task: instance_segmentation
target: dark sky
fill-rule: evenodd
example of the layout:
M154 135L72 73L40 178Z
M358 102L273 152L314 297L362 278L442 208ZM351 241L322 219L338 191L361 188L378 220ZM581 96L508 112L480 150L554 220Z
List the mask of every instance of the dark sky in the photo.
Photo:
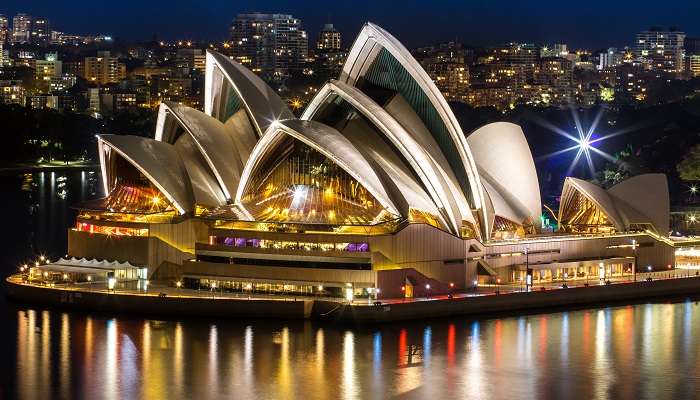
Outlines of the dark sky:
M10 16L22 12L49 18L55 30L80 34L105 33L128 40L149 39L155 33L166 39L184 38L213 40L226 38L229 23L237 13L253 11L290 13L302 19L313 40L322 25L329 19L351 41L363 22L369 20L381 25L410 47L457 38L468 44L492 44L509 41L534 42L540 44L563 42L572 47L601 47L630 45L636 32L651 26L678 26L692 36L700 36L700 0L579 0L533 0L525 1L503 0L481 1L457 0L401 1L359 0L355 1L337 0L288 1L278 0L203 0L198 1L150 0L85 1L81 0L1 0L0 13Z

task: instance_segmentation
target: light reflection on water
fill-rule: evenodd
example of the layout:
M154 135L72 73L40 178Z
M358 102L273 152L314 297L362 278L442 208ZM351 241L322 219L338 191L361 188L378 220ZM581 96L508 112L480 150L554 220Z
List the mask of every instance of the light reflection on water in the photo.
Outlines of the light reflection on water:
M369 398L550 399L574 398L587 399L645 399L696 398L700 373L700 311L696 302L645 304L527 316L472 320L468 318L353 328L299 321L226 321L204 320L160 321L44 310L6 304L0 299L1 341L7 344L1 361L0 398L189 399L228 397L247 399L365 399ZM3 271L10 272L21 260L44 250L55 257L65 253L65 231L75 216L69 205L96 197L99 186L95 174L73 171L0 177L8 212L1 238L9 250L1 253Z
M27 398L72 397L95 398L203 398L220 397L253 398L356 399L393 397L402 398L515 398L519 399L562 398L602 399L611 398L694 398L698 379L699 304L688 301L676 303L644 304L601 309L470 321L437 320L425 323L400 323L373 328L343 328L303 321L287 322L263 321L208 321L202 320L158 321L10 307L16 342L13 394Z

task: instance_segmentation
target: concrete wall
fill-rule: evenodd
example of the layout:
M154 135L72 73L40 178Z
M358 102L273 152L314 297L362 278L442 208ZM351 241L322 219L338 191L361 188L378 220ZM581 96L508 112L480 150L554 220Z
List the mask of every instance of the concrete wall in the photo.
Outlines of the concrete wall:
M194 257L194 245L196 241L207 241L207 226L201 221L193 219L188 219L177 223L167 224L148 224L149 236L122 236L98 234L68 230L68 252L70 256L101 259L124 262L129 260L132 264L147 266L150 279L166 279L173 278L177 275L179 267L183 261Z
M111 261L128 262L137 265L149 265L149 237L123 236L110 236L102 234L92 234L69 229L68 232L68 255L79 258L84 257L90 259L106 259Z
M484 245L482 252L472 252L468 254L469 258L482 257L499 275L503 282L507 282L510 278L510 272L513 267L521 267L526 263L525 248L530 252L528 258L531 265L554 263L567 263L580 261L581 265L590 260L634 257L634 250L630 247L615 247L619 246L630 246L633 239L640 245L637 249L638 264L641 268L650 265L655 269L661 269L675 264L675 248L646 234L630 234L630 235L575 237L551 237L540 240L534 239L515 242L494 242ZM522 253L511 257L509 253Z
M463 288L466 284L464 272L465 253L465 241L450 234L425 224L411 224L395 234L370 237L369 241L372 254L373 268L379 271L397 269L412 269L425 276L445 283L453 281L457 288Z
M665 296L691 295L700 293L700 278L687 278L683 279L658 280L651 282L642 282L541 291L438 300L386 304L379 306L344 305L338 308L337 303L325 301L315 301L312 318L338 322L373 323L464 315L470 315L494 313L510 313L518 311L536 311L551 312L555 307L570 306L589 306L598 305L607 306L614 302L630 301Z

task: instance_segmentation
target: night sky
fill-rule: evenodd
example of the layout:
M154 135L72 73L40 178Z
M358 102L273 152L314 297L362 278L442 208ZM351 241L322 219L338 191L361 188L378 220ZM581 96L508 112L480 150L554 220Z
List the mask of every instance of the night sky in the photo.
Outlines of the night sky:
M653 26L678 26L692 36L700 36L700 0L604 0L585 0L577 1L557 0L503 1L436 0L426 1L406 0L394 2L363 0L354 1L334 0L293 1L271 0L221 0L187 1L163 0L75 1L39 0L1 0L0 13L11 16L19 12L49 18L55 30L77 34L103 33L127 40L149 39L155 34L164 39L193 39L214 40L226 38L230 22L237 13L254 11L290 13L302 19L312 41L323 24L330 19L349 41L358 31L364 21L373 21L391 32L409 47L458 38L466 44L485 45L510 41L533 42L540 44L563 42L572 47L599 47L632 45L635 32Z

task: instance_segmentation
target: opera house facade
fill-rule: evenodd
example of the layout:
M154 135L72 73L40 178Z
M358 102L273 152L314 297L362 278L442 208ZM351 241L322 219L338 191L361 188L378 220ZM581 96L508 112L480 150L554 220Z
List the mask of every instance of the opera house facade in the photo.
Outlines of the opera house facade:
M357 297L380 289L379 297L420 296L467 289L482 283L517 284L531 278L533 283L562 278L625 276L637 267L665 268L673 263L673 245L668 238L669 198L665 175L639 175L606 190L580 179L566 178L555 232L542 232L539 180L526 138L518 125L502 122L489 124L471 132L463 132L448 104L428 75L400 42L377 25L367 23L356 38L339 78L324 85L298 119L283 100L255 74L223 55L209 50L206 57L205 105L204 112L173 103L161 104L154 138L101 134L98 143L105 197L80 205L75 228L69 230L69 256L123 262L147 268L149 279L171 282L180 281L192 289L211 286L245 292L341 295L350 289Z

